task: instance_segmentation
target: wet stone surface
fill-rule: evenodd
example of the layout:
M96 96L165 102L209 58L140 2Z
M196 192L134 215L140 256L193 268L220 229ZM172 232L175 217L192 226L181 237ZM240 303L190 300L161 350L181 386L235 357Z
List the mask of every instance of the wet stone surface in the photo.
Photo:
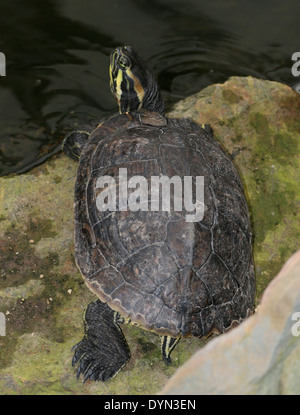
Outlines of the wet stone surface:
M70 349L83 337L83 313L87 304L96 298L85 285L74 261L73 222L73 193L77 164L62 154L21 176L12 175L0 178L0 312L5 315L6 336L0 336L0 394L44 394L48 393L67 394L141 394L154 393L161 390L173 373L199 348L209 342L194 338L181 340L172 356L173 364L167 367L161 362L160 339L154 334L132 326L123 327L133 357L116 377L104 384L78 381L71 363L73 354ZM224 84L213 85L176 105L170 116L187 117L201 123L211 123L216 137L231 156L242 177L250 210L254 236L254 255L257 283L257 304L270 281L274 278L286 260L299 248L300 192L299 188L300 176L299 146L300 142L300 96L285 85L251 78L231 78ZM293 379L287 364L284 369L286 378ZM254 351L251 359L256 359Z

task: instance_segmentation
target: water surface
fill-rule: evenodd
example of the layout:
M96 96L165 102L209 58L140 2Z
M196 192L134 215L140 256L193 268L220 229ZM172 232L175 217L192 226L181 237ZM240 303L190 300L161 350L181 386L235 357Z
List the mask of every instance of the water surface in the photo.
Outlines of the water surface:
M292 85L299 81L291 75L291 55L299 49L299 33L300 1L256 0L252 1L236 0L221 1L187 0L183 1L159 0L51 0L12 0L0 3L0 51L5 53L7 62L6 77L0 77L0 175L23 171L57 151L66 132L92 118L102 119L116 112L116 104L109 90L108 71L108 57L112 49L120 45L131 45L146 59L156 75L169 107L174 102L196 92L212 83L223 82L230 76L236 75L245 76L250 75L260 78L278 81Z

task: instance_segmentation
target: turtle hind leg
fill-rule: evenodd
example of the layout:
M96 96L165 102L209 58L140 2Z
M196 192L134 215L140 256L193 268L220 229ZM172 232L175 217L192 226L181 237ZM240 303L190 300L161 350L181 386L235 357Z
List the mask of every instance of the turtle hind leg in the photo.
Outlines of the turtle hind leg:
M98 299L88 305L85 315L85 333L84 337L78 344L73 347L74 352L74 356L72 360L72 367L78 363L77 378L82 374L84 378L84 382L89 379L99 381L97 380L105 381L115 376L130 358L130 352L125 338L115 319L115 313L107 304L103 303Z
M162 355L164 362L168 365L172 363L172 359L171 361L170 355L173 350L178 343L180 339L180 337L176 338L174 338L170 336L162 336L161 339L161 349Z

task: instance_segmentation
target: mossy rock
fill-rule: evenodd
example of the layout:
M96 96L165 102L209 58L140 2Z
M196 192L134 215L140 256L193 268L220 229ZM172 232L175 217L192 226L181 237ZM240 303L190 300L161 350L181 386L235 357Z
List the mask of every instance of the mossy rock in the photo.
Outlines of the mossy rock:
M252 224L257 283L257 296L258 302L267 285L276 275L285 261L300 247L300 145L300 95L286 85L275 82L259 80L251 77L232 77L227 82L210 86L196 94L178 103L169 115L173 117L187 117L199 123L209 123L213 128L215 136L232 158L242 177L249 206Z
M82 379L76 380L76 371L72 367L71 362L73 355L72 348L83 337L83 318L85 307L96 298L84 284L81 276L75 265L73 235L74 231L73 210L73 191L77 168L77 164L62 154L26 174L18 176L14 175L0 179L0 265L0 312L5 315L6 336L0 336L0 394L143 394L154 393L161 388L180 365L204 343L197 339L189 339L178 346L176 354L173 359L173 365L168 367L162 362L159 336L132 326L124 326L124 332L131 349L132 357L129 363L115 378L104 383L87 381L84 385Z
M172 377L160 393L174 395L180 394L223 395L300 395L300 380L299 376L300 364L300 341L299 320L300 298L300 250L298 250L284 265L279 273L268 286L264 292L257 312L233 330L215 338L208 347L203 348L194 354Z
M95 298L85 285L74 261L73 226L73 193L77 164L62 154L23 175L11 175L0 179L0 312L4 313L6 322L6 336L0 336L0 394L147 394L159 391L176 369L206 342L194 338L182 340L174 352L172 366L167 367L161 361L159 336L131 326L124 326L124 332L128 340L132 355L131 360L117 376L104 384L77 380L75 372L71 366L72 354L71 349L82 337L84 307ZM177 104L170 115L191 118L198 122L211 124L217 138L232 157L241 174L244 183L250 208L254 234L254 254L257 276L258 302L263 291L288 257L299 248L300 184L299 152L300 134L300 96L285 85L251 78L232 78L222 85L214 85Z

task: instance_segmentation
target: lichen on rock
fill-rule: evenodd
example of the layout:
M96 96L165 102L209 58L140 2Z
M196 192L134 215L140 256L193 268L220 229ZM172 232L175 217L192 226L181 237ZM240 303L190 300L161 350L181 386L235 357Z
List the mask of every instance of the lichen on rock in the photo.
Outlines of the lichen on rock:
M72 354L71 349L83 336L83 313L87 304L95 298L85 285L79 272L75 265L73 235L73 191L77 167L75 162L60 154L25 174L0 178L0 312L5 314L7 335L0 337L0 394L45 394L49 393L66 394L145 394L158 392L178 367L184 363L204 342L194 338L182 340L174 351L172 366L167 367L161 362L159 337L152 333L143 331L135 327L125 326L124 331L132 353L132 359L115 378L104 384L78 381L71 365ZM257 281L257 304L265 289L291 254L299 248L300 232L299 228L300 210L300 161L299 154L300 132L300 96L286 85L252 78L233 77L223 84L212 85L195 95L177 103L169 116L188 117L198 122L211 124L216 136L239 170L243 181L250 209L254 238L254 253ZM287 358L284 372L291 384L293 378L289 371L291 365ZM250 359L255 359L255 349Z
M300 395L300 380L299 376L300 364L299 356L300 344L300 327L299 323L300 297L300 250L287 261L278 275L267 288L263 295L261 304L256 314L252 316L235 329L213 340L208 347L199 351L178 370L160 393L173 395L182 394L237 394L266 395L293 394Z
M233 160L241 175L245 189L251 216L254 242L254 259L256 264L258 300L266 286L279 271L283 263L299 248L300 234L300 184L300 95L286 85L270 81L265 81L249 77L231 77L227 82L210 86L193 96L179 102L169 115L173 117L181 116L190 118L199 123L207 123L211 125L218 140Z

